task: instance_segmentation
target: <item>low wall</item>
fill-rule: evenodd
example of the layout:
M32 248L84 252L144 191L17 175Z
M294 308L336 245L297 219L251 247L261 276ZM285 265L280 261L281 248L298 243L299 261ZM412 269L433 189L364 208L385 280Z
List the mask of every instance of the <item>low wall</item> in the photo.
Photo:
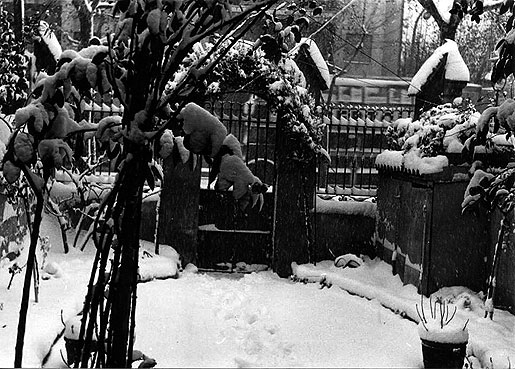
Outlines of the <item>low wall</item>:
M358 255L363 254L371 257L375 257L375 250L373 241L375 229L376 217L376 204L369 202L321 200L320 197L317 201L317 206L314 215L316 220L314 224L315 228L315 258L317 261L328 260L333 260L337 257L344 254L350 253Z
M272 226L273 198L272 193L265 194L265 203L260 212L257 206L249 209L247 216L241 216L234 207L230 197L231 193L222 194L202 189L200 197L198 267L213 268L217 263L228 262L244 262L248 264L264 264L271 265L272 249ZM373 239L375 228L375 216L376 204L369 202L337 201L317 199L317 209L312 214L316 221L312 223L315 240L314 257L316 261L333 260L338 256L348 253L363 254L374 257ZM154 241L156 198L143 202L141 228L140 234L143 240ZM165 244L173 246L173 240L165 240Z
M342 202L318 199L316 212L312 213L316 220L314 224L315 244L315 261L331 260L340 255L348 253L358 254L365 254L372 257L376 256L374 243L374 233L376 225L376 203ZM220 199L215 200L217 195L212 191L201 194L202 207L201 216L203 226L199 233L199 250L204 253L201 263L206 264L220 261L224 258L230 258L234 255L227 251L220 250L216 252L215 248L219 248L223 240L228 243L229 247L238 247L236 257L247 258L246 263L264 263L264 257L271 248L271 237L262 231L267 229L266 220L271 218L271 200L267 198L261 219L258 223L261 232L258 236L242 232L233 235L228 238L222 234L227 230L212 233L204 226L209 223L218 224L221 228L232 222L226 218L222 220L223 212L228 217L227 209L220 212L211 211L221 205ZM496 291L494 302L496 307L505 309L515 314L515 250L515 234L511 234L508 248L501 250ZM143 202L143 212L141 232L141 237L146 240L153 241L155 226L155 201ZM497 237L501 216L499 212L494 212L491 217L489 228L489 251L488 260L484 260L485 272L479 278L486 282L492 261L492 257ZM418 284L418 274L406 279L405 283ZM385 261L391 262L391 255L377 255L383 257ZM241 248L249 248L257 252L242 252ZM403 255L398 255L399 262L405 263ZM457 253L456 258L462 258L463 254ZM432 265L433 270L438 269L438 265ZM401 273L405 268L396 272Z

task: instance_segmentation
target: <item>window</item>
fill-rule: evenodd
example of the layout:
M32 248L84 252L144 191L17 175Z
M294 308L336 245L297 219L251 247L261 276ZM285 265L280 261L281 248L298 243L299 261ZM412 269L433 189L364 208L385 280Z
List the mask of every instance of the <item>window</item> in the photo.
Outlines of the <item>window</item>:
M345 43L346 45L343 49L343 59L349 61L353 63L359 63L368 64L371 62L370 58L372 51L372 35L365 34L359 33L347 33L345 36L346 41ZM356 47L359 47L361 44L361 49L360 47L356 54Z

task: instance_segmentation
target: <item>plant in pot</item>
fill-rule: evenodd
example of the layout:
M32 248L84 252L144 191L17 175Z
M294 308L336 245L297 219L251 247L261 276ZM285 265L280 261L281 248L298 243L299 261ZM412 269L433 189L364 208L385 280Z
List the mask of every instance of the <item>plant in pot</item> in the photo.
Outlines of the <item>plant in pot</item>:
M420 319L418 326L418 331L422 346L424 368L462 368L464 362L469 335L467 326L468 320L464 322L456 318L457 306L452 308L448 302L439 298L435 299L434 303L430 297L429 304L430 310L428 315L424 310L423 306L419 309L418 304L416 308Z

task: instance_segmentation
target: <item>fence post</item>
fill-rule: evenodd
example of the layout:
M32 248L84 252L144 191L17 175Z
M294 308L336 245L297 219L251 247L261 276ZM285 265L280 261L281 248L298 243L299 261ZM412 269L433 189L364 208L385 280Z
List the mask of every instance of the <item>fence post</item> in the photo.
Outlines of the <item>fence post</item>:
M302 263L309 263L312 252L306 223L305 210L305 201L307 197L307 211L312 210L315 187L315 159L308 163L295 160L289 157L288 142L285 132L285 121L278 113L276 128L276 174L274 186L274 213L273 236L273 255L272 266L274 271L281 277L288 277L292 274L291 262Z
M193 155L191 155L187 163L183 164L180 158L178 164L174 162L171 154L163 163L164 178L162 183L161 200L159 210L158 237L159 243L172 246L181 256L181 260L183 267L189 263L196 263L197 259L197 243L200 189L201 171L201 161L200 156L196 163L196 167L192 169L193 163Z

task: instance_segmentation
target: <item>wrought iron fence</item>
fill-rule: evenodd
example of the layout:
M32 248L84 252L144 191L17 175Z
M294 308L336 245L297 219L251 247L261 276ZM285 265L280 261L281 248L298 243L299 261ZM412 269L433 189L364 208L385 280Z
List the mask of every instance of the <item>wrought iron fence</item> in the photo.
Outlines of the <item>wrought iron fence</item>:
M272 184L275 176L275 169L276 115L268 109L266 105L257 103L243 102L222 102L206 103L204 107L213 114L217 116L227 128L229 134L233 134L239 141L242 145L242 151L246 165L251 169L251 171L265 183ZM204 160L203 165L203 172L207 175L210 171L210 167Z
M405 105L337 104L328 109L323 118L326 125L323 145L331 157L331 163L319 161L317 168L317 193L343 195L360 195L375 196L377 184L377 171L374 165L376 156L386 148L385 132L390 122L402 117L409 117L413 115L413 107ZM212 103L206 103L205 108L220 119L227 128L228 132L232 134L240 141L245 161L254 174L267 184L273 184L275 169L276 115L262 103L219 101ZM105 116L123 114L123 108L116 104L94 103L83 106L86 119L97 122ZM90 163L99 158L98 149L95 140L90 140L87 147ZM202 187L207 188L208 183L207 178L212 167L203 159L202 175L203 173ZM108 169L113 169L112 165L108 165ZM104 167L99 170L106 171Z
M104 95L103 98L99 96L95 96L94 100L88 101L90 102L83 101L81 106L82 114L82 118L90 122L98 123L102 119L109 116L123 115L124 107L115 99L108 95ZM88 165L95 166L103 158L97 140L92 138L85 142L86 161ZM109 176L116 170L114 161L110 161L97 167L92 172L92 174L106 174Z
M413 117L413 110L412 105L390 105L386 106L375 104L337 104L327 110L323 118L326 125L326 129L324 147L332 158L330 163L319 162L317 166L317 192L326 194L375 196L378 176L375 167L375 159L387 146L385 132L391 121L401 118Z

